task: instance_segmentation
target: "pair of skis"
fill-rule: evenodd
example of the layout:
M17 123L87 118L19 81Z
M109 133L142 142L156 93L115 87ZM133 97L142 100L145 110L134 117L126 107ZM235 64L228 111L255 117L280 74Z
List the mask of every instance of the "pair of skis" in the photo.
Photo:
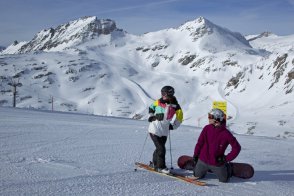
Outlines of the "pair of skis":
M171 177L171 178L186 182L199 186L205 186L207 185L206 182L200 181L196 178L195 177L187 176L186 175L177 173L172 170L167 174L156 171L154 168L146 164L138 162L137 162L134 164L138 167L151 172L165 176ZM136 169L135 170L136 172Z

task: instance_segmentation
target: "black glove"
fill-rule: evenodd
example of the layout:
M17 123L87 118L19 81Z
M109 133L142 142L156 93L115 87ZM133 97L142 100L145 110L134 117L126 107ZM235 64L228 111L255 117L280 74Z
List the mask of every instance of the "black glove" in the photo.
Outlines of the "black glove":
M226 157L224 156L220 156L216 158L216 162L220 164L222 164L226 163Z
M148 118L148 122L151 122L156 120L156 116L151 116Z
M198 160L198 156L196 155L194 155L193 158L194 166L197 164Z
M173 125L171 123L169 126L169 130L173 130Z

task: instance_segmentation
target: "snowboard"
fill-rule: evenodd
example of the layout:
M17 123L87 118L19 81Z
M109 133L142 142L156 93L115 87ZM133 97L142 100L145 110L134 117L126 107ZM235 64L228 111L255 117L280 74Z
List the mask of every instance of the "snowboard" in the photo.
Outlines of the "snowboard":
M234 176L240 178L247 179L251 178L254 174L254 169L251 164L245 163L230 162L230 163L232 167L232 176ZM192 170L194 170L193 169L195 165L193 159L193 157L187 155L183 155L178 158L178 165L181 169Z

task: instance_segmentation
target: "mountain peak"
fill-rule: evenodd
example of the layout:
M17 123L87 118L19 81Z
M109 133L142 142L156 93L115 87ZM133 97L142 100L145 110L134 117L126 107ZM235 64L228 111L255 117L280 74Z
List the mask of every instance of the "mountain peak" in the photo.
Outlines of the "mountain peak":
M213 23L207 19L201 16L196 19L185 23L178 28L181 31L187 31L194 41L198 41L201 37L201 44L202 48L207 50L216 52L218 50L225 50L231 48L231 47L236 48L247 48L251 48L250 44L249 43L241 34L237 32L233 32L228 29L225 28L217 25Z
M80 23L83 24L87 28L82 30L88 30L89 32L101 34L108 34L117 29L115 21L114 21L110 19L99 19L95 16L87 16L80 18L80 19L69 22L68 24L80 25Z
M193 20L200 24L205 25L212 25L213 23L204 17L202 16L199 17L195 20Z
M198 18L194 20L188 21L180 26L179 29L184 30L184 29L188 30L192 31L190 30L195 30L195 29L203 27L207 27L214 23L212 23L208 20L205 18L201 16L199 17Z
M95 16L86 16L80 18L58 26L59 27L53 28L45 29L36 34L33 39L20 47L15 53L25 53L33 51L37 51L42 50L40 51L62 50L68 47L74 46L89 40L93 39L102 35L106 35L110 34L115 31L121 31L123 30L117 29L115 21L108 19L99 19Z
M250 42L260 38L268 37L275 36L277 36L271 32L265 31L266 32L262 32L262 33L258 35L246 36L248 37L248 41Z

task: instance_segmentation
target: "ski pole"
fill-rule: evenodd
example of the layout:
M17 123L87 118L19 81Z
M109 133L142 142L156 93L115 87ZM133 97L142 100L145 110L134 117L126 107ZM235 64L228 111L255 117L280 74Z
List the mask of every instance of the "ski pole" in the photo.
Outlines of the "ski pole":
M170 156L171 162L170 160L171 164L171 168L169 169L173 169L172 162L172 157L171 144L171 135L169 130L169 137L170 151Z
M138 161L140 161L145 147L146 143L149 133L148 130L147 132L143 146L140 154L139 157ZM134 171L137 171L137 165L136 168L135 167ZM135 162L136 162L136 161L135 160Z

